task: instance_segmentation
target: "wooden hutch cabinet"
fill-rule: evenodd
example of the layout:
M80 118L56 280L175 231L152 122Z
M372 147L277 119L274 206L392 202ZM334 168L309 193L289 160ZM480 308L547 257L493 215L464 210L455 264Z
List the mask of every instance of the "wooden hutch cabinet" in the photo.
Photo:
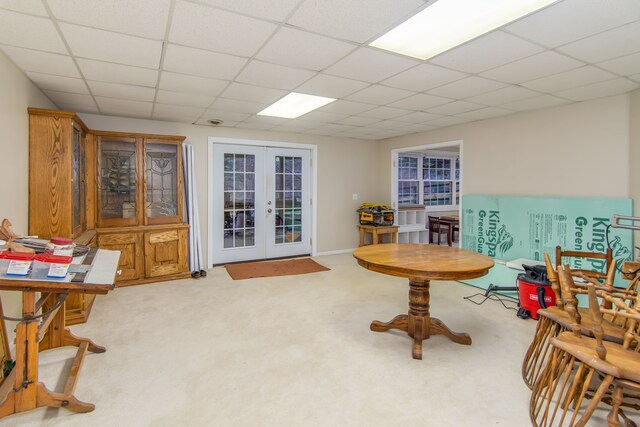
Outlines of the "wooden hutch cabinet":
M121 251L119 267L122 271L116 282L121 286L189 277L187 239L188 225L182 223L183 211L181 144L185 137L89 130L74 112L29 108L30 137L29 156L29 234L45 238L56 237L72 237L77 243ZM88 317L94 296L70 296L67 300L67 324L83 323Z

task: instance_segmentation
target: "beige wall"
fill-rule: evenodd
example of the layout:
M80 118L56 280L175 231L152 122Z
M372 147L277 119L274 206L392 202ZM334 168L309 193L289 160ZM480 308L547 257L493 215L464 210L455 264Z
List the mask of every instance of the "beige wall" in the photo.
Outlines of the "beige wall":
M464 194L482 194L583 197L629 197L629 94L596 100L454 126L429 132L390 139L383 142L380 147L380 197L390 198L390 149L415 146L463 139L463 164ZM640 151L640 141L635 148Z
M630 113L629 117L630 125L630 148L628 157L630 172L630 195L634 200L634 216L640 216L640 90L637 90L630 95ZM640 246L640 231L635 233L635 241L636 246ZM640 256L636 250L635 255ZM640 223L635 224L640 226Z
M376 189L375 184L376 176L375 167L378 163L377 142L316 136L200 126L181 123L122 118L79 113L88 128L99 130L115 130L119 131L183 135L187 137L185 142L194 145L195 152L200 216L204 252L207 247L207 208L208 204L207 171L208 166L207 147L208 136L218 137L272 141L318 145L318 194L314 204L318 207L317 234L317 251L321 253L347 249L357 247L358 242L356 210L362 201L375 199ZM352 194L359 194L359 200L353 201Z

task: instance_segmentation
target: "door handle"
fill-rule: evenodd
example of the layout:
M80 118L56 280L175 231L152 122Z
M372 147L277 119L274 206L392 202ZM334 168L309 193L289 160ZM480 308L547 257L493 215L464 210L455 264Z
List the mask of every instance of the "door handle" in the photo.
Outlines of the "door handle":
M272 209L270 208L266 210L268 211L266 212L271 213L272 211Z

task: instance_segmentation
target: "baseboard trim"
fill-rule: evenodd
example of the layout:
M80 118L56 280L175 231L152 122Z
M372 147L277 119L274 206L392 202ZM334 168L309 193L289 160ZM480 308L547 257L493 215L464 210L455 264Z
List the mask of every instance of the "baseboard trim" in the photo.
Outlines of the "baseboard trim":
M339 250L331 251L320 252L316 254L316 256L320 256L335 255L339 254L350 253L356 250L358 248L350 248L348 249L343 249Z

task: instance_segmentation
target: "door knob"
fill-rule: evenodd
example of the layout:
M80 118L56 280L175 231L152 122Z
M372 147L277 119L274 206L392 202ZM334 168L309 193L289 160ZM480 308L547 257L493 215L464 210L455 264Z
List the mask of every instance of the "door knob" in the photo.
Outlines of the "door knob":
M272 211L272 209L270 208L266 211L269 213L273 212Z

